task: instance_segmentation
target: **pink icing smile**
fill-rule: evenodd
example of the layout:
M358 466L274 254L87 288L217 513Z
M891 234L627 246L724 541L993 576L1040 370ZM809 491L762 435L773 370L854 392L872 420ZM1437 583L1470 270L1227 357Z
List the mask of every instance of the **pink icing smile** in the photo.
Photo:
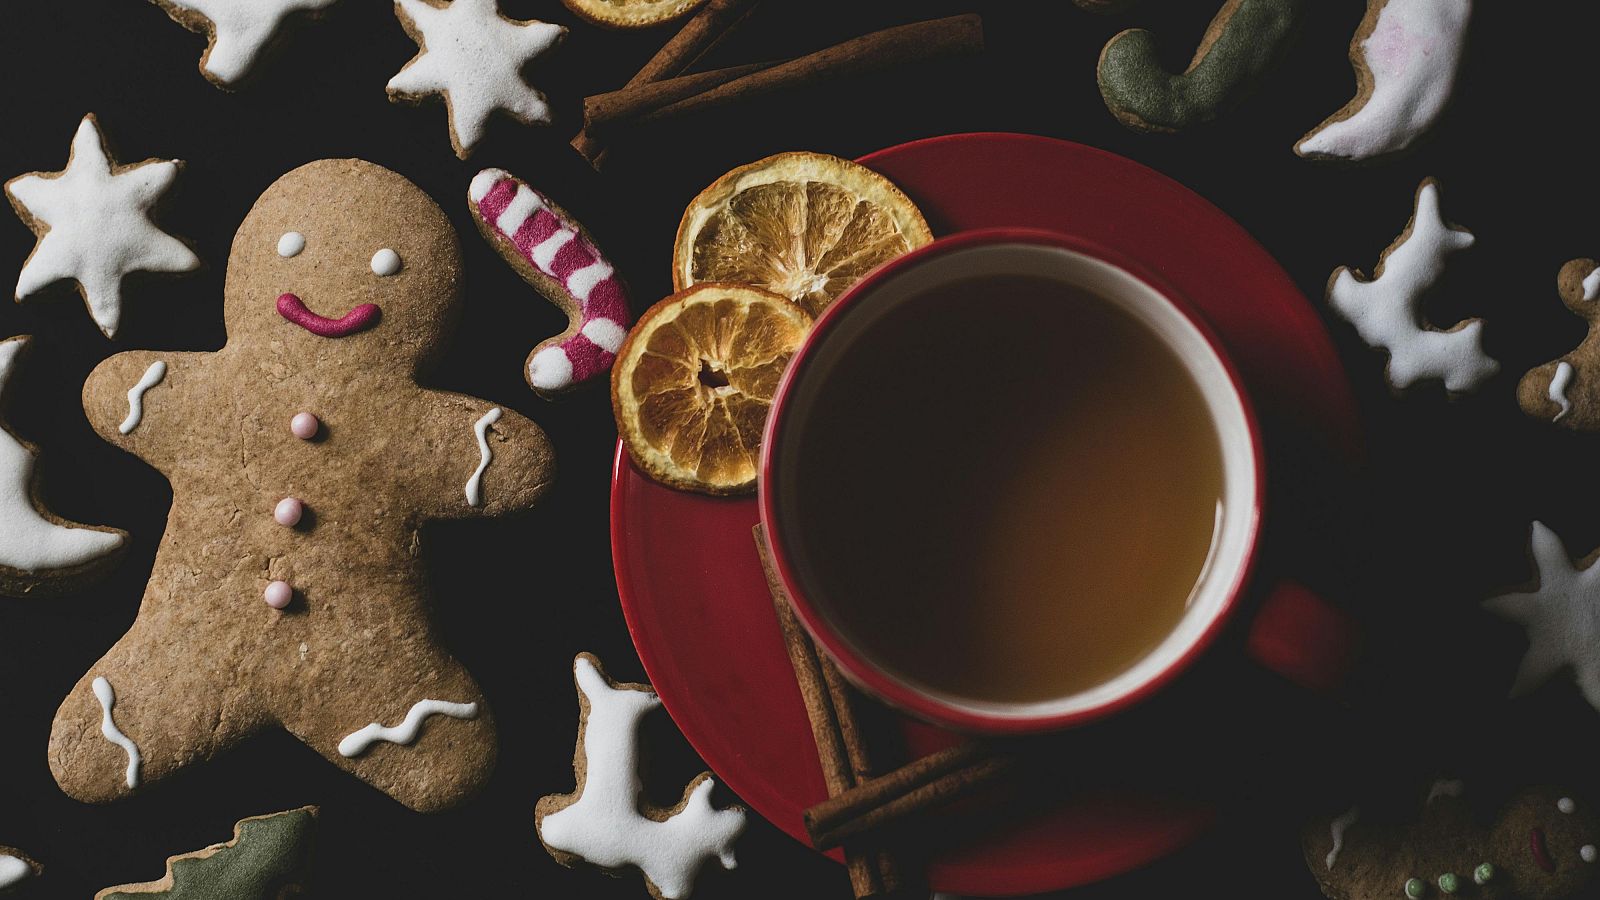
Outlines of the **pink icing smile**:
M367 303L356 306L339 319L329 319L310 311L298 297L291 293L283 293L277 300L277 309L282 317L319 336L333 338L342 337L368 328L378 320L380 311L376 304Z
M1554 872L1556 867L1553 860L1549 854L1544 832L1541 828L1534 827L1530 833L1530 852L1538 866L1546 872Z

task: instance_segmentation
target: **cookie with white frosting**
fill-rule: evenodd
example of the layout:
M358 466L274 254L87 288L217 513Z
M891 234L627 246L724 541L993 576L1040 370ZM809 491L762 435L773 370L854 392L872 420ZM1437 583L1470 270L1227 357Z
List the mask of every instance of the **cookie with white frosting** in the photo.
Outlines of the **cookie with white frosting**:
M1600 337L1600 262L1589 258L1569 260L1557 273L1557 292L1564 306L1587 323L1589 332L1576 348L1555 360L1543 364L1527 372L1519 383L1517 394L1519 406L1530 416L1573 431L1588 432L1600 430Z

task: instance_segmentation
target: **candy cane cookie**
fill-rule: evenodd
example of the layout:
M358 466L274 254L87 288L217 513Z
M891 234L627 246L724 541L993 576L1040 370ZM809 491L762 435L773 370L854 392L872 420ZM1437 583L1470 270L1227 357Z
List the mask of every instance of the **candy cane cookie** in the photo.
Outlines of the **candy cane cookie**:
M606 377L632 321L624 285L582 225L538 191L501 169L485 169L473 178L469 190L469 207L482 234L536 291L566 312L571 323L564 332L537 345L528 358L524 374L530 386L543 396L557 395L585 382Z

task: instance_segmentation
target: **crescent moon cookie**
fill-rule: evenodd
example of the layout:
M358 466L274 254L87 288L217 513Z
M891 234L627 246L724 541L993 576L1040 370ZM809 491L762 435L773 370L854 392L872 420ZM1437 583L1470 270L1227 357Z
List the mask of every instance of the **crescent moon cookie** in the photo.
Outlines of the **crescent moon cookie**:
M43 868L20 851L0 844L0 894L9 893L10 889L17 887L41 874Z
M1443 274L1446 256L1473 245L1472 233L1448 224L1441 216L1437 181L1428 177L1417 189L1413 216L1402 234L1383 252L1371 279L1347 267L1339 267L1328 280L1327 299L1334 312L1353 324L1366 344L1388 352L1387 378L1392 387L1401 392L1420 381L1439 380L1450 393L1472 392L1499 371L1499 364L1481 350L1482 319L1469 319L1445 331L1420 323L1421 299Z
M126 543L127 533L116 529L75 524L51 513L40 503L35 468L35 449L12 434L4 422L0 420L0 594L19 597L34 593L60 593L108 569ZM0 340L0 401L4 398L18 364L31 338L24 336Z
M20 302L59 281L75 281L95 323L107 337L114 337L121 317L121 282L131 272L185 272L197 269L201 263L187 245L156 227L148 216L178 174L182 161L151 159L125 166L114 161L93 112L83 118L74 136L66 168L59 172L33 172L10 179L4 186L14 210L39 239L18 277L15 295Z
M268 46L274 42L285 20L295 13L316 14L331 6L337 0L151 0L186 29L207 35L207 46L199 61L199 68L204 77L218 87L228 91L248 77Z
M501 169L485 169L472 179L468 199L473 218L483 236L533 288L569 315L569 326L564 332L537 345L528 357L524 375L532 388L544 396L557 395L585 382L606 379L632 321L626 290L621 280L582 225L538 191Z
M1527 372L1520 381L1517 393L1519 405L1530 416L1576 431L1590 432L1600 430L1600 262L1587 258L1568 261L1557 274L1557 288L1561 301L1568 309L1588 323L1588 333L1575 349L1556 360L1546 363Z
M1533 787L1518 792L1486 823L1468 803L1461 781L1439 781L1431 787L1418 817L1403 822L1368 815L1359 806L1310 821L1301 835L1306 864L1326 896L1335 900L1445 900L1455 896L1495 900L1561 900L1582 895L1594 882L1600 826L1587 803L1553 787Z
M1349 55L1357 80L1357 93L1347 104L1295 143L1295 153L1308 158L1363 161L1405 150L1430 129L1448 104L1462 60L1472 0L1368 0L1367 11L1352 40Z
M1214 119L1229 104L1237 100L1275 63L1296 32L1306 0L1227 0L1210 23L1187 69L1176 76L1162 68L1155 37L1145 29L1128 29L1114 36L1103 48L1097 67L1097 78L1103 99L1114 116L1125 125L1139 131L1173 132Z
M494 0L397 0L394 9L408 35L418 44L419 52L388 83L387 92L391 100L418 103L429 95L442 95L446 101L451 142L457 156L465 160L482 137L490 115L498 109L524 124L549 124L552 116L544 94L525 83L520 72L530 63L556 47L565 38L566 28L536 20L513 20L501 14Z
M457 236L444 212L410 180L372 163L348 159L314 161L281 177L258 198L233 239L223 306L229 341L218 352L127 352L110 357L89 376L82 395L89 422L103 438L148 462L172 482L173 506L136 619L126 635L84 674L57 710L48 750L52 772L66 794L90 803L120 799L220 753L257 731L280 725L336 765L417 811L443 810L485 784L498 754L494 718L472 675L439 644L431 623L421 530L428 520L512 514L536 504L554 477L550 443L533 421L486 400L424 387L417 379L440 356L460 298L462 270ZM124 429L135 398L143 405L135 427ZM139 398L128 392L154 380Z
M301 896L308 875L318 807L308 807L243 819L236 823L232 840L169 858L165 876L156 881L122 885L98 891L94 900L118 900L159 895L167 900L271 900Z
M734 844L745 829L745 813L743 807L713 808L709 797L716 786L709 771L691 780L678 804L669 809L652 808L641 798L639 731L642 718L661 704L649 685L617 683L608 677L596 657L584 652L573 663L580 704L580 724L574 763L576 789L572 794L544 796L536 806L536 829L547 851L563 866L587 863L615 874L630 866L642 870L650 895L658 900L681 900L691 895L696 875L713 860L729 871L735 867Z

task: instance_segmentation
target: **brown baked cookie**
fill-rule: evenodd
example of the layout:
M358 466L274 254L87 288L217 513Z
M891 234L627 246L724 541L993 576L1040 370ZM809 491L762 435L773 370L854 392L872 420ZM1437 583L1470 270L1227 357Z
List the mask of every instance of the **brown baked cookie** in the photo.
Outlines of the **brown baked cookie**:
M621 683L609 679L596 656L583 652L573 664L580 705L580 726L574 762L576 789L572 794L544 796L536 806L536 829L548 853L565 867L586 863L617 875L630 866L642 870L649 893L658 900L680 900L691 895L695 876L714 859L726 870L735 868L734 845L746 825L743 807L714 808L709 800L715 784L709 771L691 780L678 804L665 809L648 806L641 797L639 735L641 718L661 705L650 685Z
M49 512L40 500L35 467L36 448L14 436L0 418L0 594L11 596L58 593L72 588L108 569L117 560L126 541L126 533L113 528L78 525ZM4 401L31 337L21 336L0 340L0 402Z
M0 844L0 894L9 894L13 888L17 888L26 882L38 877L42 872L42 867L19 850Z
M51 770L66 793L84 801L114 800L222 751L254 731L280 724L331 761L415 809L431 812L453 804L485 783L497 755L493 719L472 676L436 642L431 630L418 530L429 519L503 515L533 506L553 477L552 448L535 423L481 399L421 387L416 380L439 355L461 295L458 237L436 203L397 173L361 160L321 160L290 171L261 195L235 236L224 294L229 341L218 353L135 351L112 356L91 373L82 394L89 421L103 437L151 463L172 482L173 506L137 619L127 634L82 678L58 710L49 746ZM145 397L142 421L122 431L127 391L158 361L167 367L163 384Z
M1588 323L1588 334L1578 347L1564 356L1530 370L1521 379L1517 392L1519 405L1528 415L1576 431L1600 431L1600 339L1596 336L1600 327L1600 263L1588 258L1570 260L1560 269L1557 279L1558 294L1565 306Z
M298 809L243 819L236 824L232 840L168 859L166 875L156 881L115 886L98 891L94 900L113 900L132 897L160 897L169 900L272 900L301 896L308 871L318 808L309 806Z
M1431 787L1418 819L1410 822L1367 822L1356 807L1338 815L1312 821L1302 837L1307 864L1326 896L1335 900L1381 900L1461 897L1531 900L1556 900L1573 896L1591 883L1596 864L1600 825L1587 805L1552 787L1524 789L1503 806L1493 822L1481 822L1465 800L1461 782L1441 781Z

